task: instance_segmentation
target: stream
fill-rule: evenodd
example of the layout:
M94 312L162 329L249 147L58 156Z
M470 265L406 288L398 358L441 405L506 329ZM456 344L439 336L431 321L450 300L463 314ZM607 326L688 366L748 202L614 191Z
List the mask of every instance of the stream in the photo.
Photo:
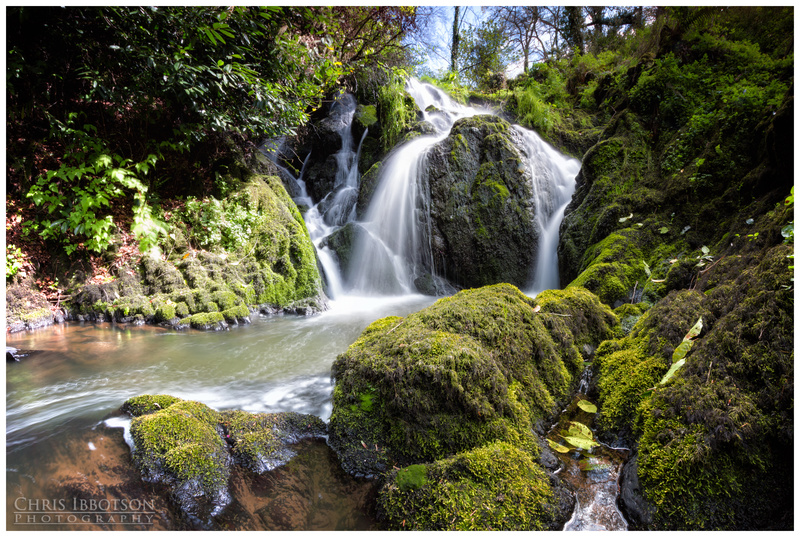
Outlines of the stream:
M416 294L414 281L433 267L430 240L424 233L429 203L419 177L429 149L448 134L455 120L486 111L453 103L440 89L412 80L407 88L437 133L417 138L395 149L382 168L379 184L363 222L355 222L355 205L360 178L357 164L362 141L352 140L351 125L356 102L346 94L331 107L341 139L334 190L317 203L308 196L302 170L298 177L279 167L296 201L309 207L304 217L325 274L331 309L312 317L252 315L252 323L221 332L178 331L154 326L68 323L33 332L7 334L6 344L25 355L19 362L6 364L6 530L96 529L190 529L168 500L168 492L143 482L132 465L126 427L130 420L117 410L127 398L142 394L166 394L202 402L216 410L237 409L253 412L291 411L315 415L327 421L331 414L331 365L372 321L388 315L406 315L432 304L436 298ZM374 482L347 476L323 439L295 445L296 456L282 467L258 477L236 468L230 480L232 503L217 520L218 529L275 530L369 530L377 527L371 508L376 491ZM556 251L559 224L574 190L580 163L553 150L534 132L515 126L531 179L540 241L532 266L528 295L559 286ZM576 493L576 508L566 530L628 529L616 506L617 483L623 457L618 451L599 447L557 454L562 464L560 475ZM324 239L350 221L367 231L353 248L359 270L341 275L335 257L323 244ZM576 400L550 435L555 442L567 419L590 425L589 417L579 415ZM453 291L440 275L432 274L439 290ZM432 103L439 112L427 114Z

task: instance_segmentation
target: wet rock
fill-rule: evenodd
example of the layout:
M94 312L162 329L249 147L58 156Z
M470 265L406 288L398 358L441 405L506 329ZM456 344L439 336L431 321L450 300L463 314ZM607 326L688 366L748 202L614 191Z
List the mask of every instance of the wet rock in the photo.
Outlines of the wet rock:
M473 116L456 121L448 137L431 148L422 181L430 190L431 243L440 245L433 253L434 272L441 275L459 287L474 287L501 282L522 286L528 283L531 261L535 258L538 232L534 222L531 179L523 163L523 158L513 141L513 133L506 121L494 116Z
M623 466L620 481L620 485L619 504L626 518L631 525L631 529L648 529L651 525L653 521L654 508L644 497L640 487L637 473L638 471L638 456L634 456Z
M167 395L142 395L127 400L120 409L134 417L129 430L133 441L132 452L134 464L146 482L163 484L168 489L172 500L195 529L210 529L215 527L216 520L232 501L229 485L233 464L239 464L256 473L266 472L284 464L295 455L290 446L304 439L323 437L326 432L326 425L318 417L290 412L274 414L253 414L236 410L218 412L201 403L183 400Z

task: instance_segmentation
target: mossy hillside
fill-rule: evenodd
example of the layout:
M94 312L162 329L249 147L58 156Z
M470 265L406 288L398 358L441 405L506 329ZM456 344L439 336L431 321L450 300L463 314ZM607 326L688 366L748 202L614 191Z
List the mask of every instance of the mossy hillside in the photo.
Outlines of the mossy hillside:
M777 245L742 255L725 257L699 278L696 290L674 291L644 314L626 339L602 345L596 355L599 366L600 424L606 431L629 429L639 444L638 476L642 489L655 508L655 527L673 529L753 529L784 525L781 516L792 507L779 499L792 497L791 462L793 419L793 329L791 277L786 256L794 250L788 245ZM671 356L687 330L702 315L705 327L687 357L685 365L665 385L658 384L672 361Z
M133 275L122 271L116 280L102 285L89 285L82 289L72 304L74 315L83 318L131 323L138 315L147 322L211 329L223 327L228 323L249 322L250 309L258 306L291 309L297 304L320 301L321 283L314 250L301 215L276 177L255 176L242 183L240 191L223 202L208 199L190 203L174 213L171 239L164 247L168 259L143 258Z
M493 116L474 116L456 121L448 137L435 145L428 155L423 181L430 189L430 208L432 243L438 245L434 254L435 271L461 287L474 287L502 282L507 282L520 286L526 285L530 274L530 266L535 254L538 234L533 222L532 194L529 175L523 164L521 155L513 141L513 132L506 120Z
M309 437L320 437L326 435L326 426L318 417L290 412L275 414L258 413L254 414L238 410L220 411L219 419L234 457L240 464L257 473L267 472L287 462L295 454L287 445Z
M583 364L576 340L587 339L586 328L578 328L577 336L572 334L566 316L551 314L549 301L536 312L536 302L506 283L479 289L462 291L406 318L388 317L372 323L352 346L334 362L332 373L336 382L330 426L331 444L338 452L345 468L354 473L375 474L384 471L390 463L407 464L433 461L501 438L536 454L539 449L532 431L534 424L554 412L559 401L564 401ZM585 325L597 325L596 333L608 333L614 315L584 290L582 311L562 314L579 317L593 319ZM553 291L550 300L557 303L556 294L579 294L572 291Z
M386 528L392 530L410 529L428 531L441 530L555 530L562 524L549 478L528 453L508 443L498 441L433 463L411 466L392 472L378 494L378 512Z

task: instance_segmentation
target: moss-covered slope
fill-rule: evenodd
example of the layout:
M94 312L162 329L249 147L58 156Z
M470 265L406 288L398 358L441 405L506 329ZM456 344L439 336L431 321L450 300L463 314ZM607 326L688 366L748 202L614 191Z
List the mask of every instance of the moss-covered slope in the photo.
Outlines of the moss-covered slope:
M251 309L299 311L316 311L325 307L316 255L303 219L278 178L271 176L253 176L223 202L215 199L189 200L173 212L170 238L163 246L164 258L142 257L135 266L120 268L118 278L108 283L85 285L73 300L71 306L73 318L122 322L150 322L205 329L220 329L232 323L249 322Z

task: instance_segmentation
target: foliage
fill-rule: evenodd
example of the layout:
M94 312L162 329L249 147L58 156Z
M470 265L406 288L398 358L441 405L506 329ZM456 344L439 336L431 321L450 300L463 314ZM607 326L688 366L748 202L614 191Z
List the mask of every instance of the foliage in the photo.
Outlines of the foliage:
M495 21L483 21L479 26L468 29L464 34L459 54L459 71L472 86L482 90L496 90L501 88L504 84L504 74L506 67L512 60L512 49L502 28ZM503 83L497 83L500 79ZM498 80L497 75L501 75Z
M258 138L290 133L344 72L318 40L315 25L325 20L322 12L310 8L190 7L151 8L118 6L98 8L19 7L10 9L8 64L9 124L15 140L35 139L35 144L12 144L9 150L36 178L32 185L16 175L11 195L28 195L40 206L39 216L29 224L44 238L59 241L70 255L81 242L89 251L100 252L108 248L120 223L117 207L132 207L132 228L144 252L157 246L165 231L154 205L166 184L190 190L187 159L200 169L209 170L217 160L210 158L227 139Z
M405 82L408 75L403 69L393 69L391 74L389 83L379 88L378 101L378 119L382 127L382 141L384 150L388 151L401 141L403 135L409 131L416 122L418 109L413 99L405 90Z
M19 247L16 247L10 244L6 244L6 272L7 280L9 280L23 269L26 263L26 256Z

